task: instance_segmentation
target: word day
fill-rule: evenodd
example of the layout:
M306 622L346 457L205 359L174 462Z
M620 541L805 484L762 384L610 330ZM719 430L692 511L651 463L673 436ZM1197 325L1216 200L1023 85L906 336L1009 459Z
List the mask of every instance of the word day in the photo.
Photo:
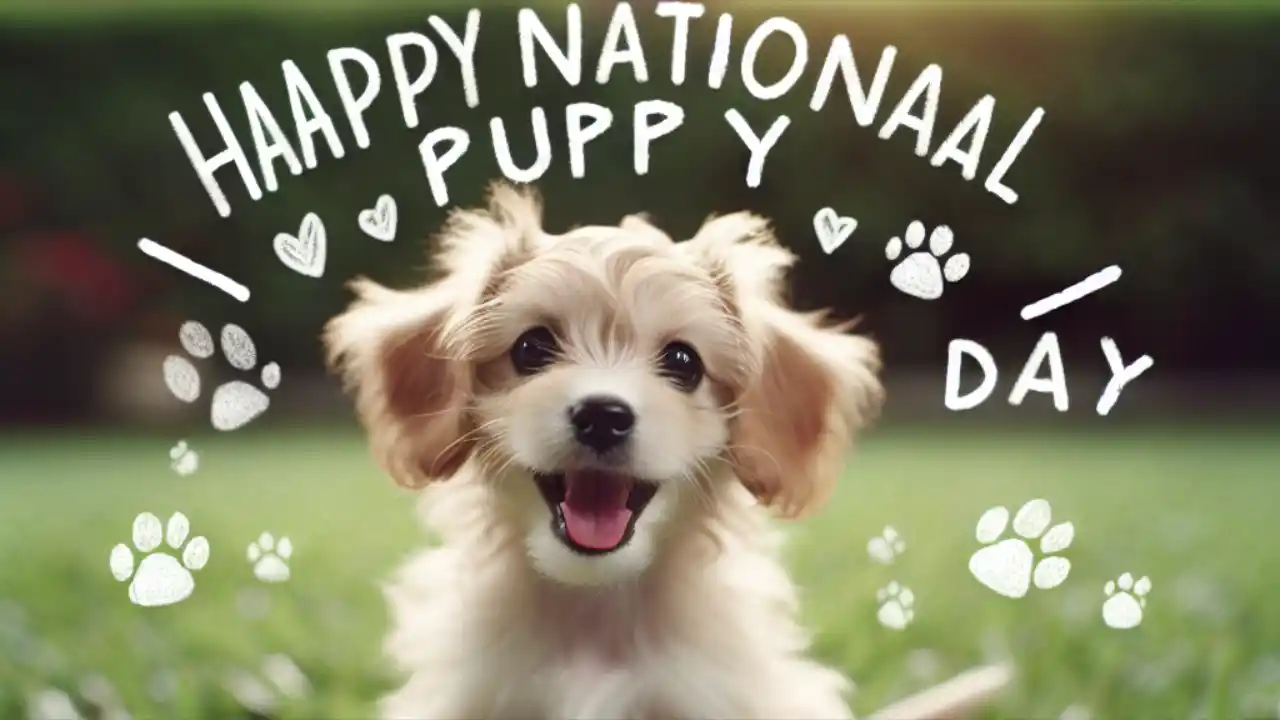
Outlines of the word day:
M168 115L175 133L219 215L229 217L232 209L215 172L233 164L253 201L279 189L278 163L294 176L317 166L320 141L336 160L348 151L333 118L296 62L284 60L281 67L297 146L252 83L239 85L240 100L249 123L254 161L231 126L218 98L206 92L202 99L223 146L212 154L198 143L180 111ZM937 167L954 162L967 182L977 176L996 107L991 94L978 100L938 145L934 144L943 73L937 64L926 65L887 115L881 112L898 49L885 46L868 85L859 72L848 36L836 35L827 47L809 97L809 110L823 110L840 75L855 123L864 129L880 122L877 136L885 141L902 132L914 133L914 153ZM421 121L417 102L439 76L442 52L438 44L457 61L466 105L474 109L481 103L475 61L481 25L481 10L471 9L460 32L435 14L426 21L437 38L420 32L398 32L387 37L385 50L395 94L407 129L417 128ZM799 23L776 16L757 25L740 50L739 80L751 96L764 102L792 93L810 67L810 43ZM583 83L584 63L582 10L572 2L566 8L563 43L531 8L519 10L517 28L523 83L531 89L539 84L539 54L571 87ZM358 148L369 148L371 138L364 116L384 89L378 61L362 48L342 47L327 52L328 69L349 132ZM650 82L647 56L630 3L620 1L613 10L595 66L595 83L607 84L619 66L627 66L638 84ZM513 160L504 119L495 116L488 122L490 143L503 175L514 182L534 182L549 169L553 153L544 109L538 106L529 116L538 157L522 168ZM436 204L449 202L443 173L462 158L471 146L470 133L456 126L430 129L418 147ZM649 143L676 130L684 121L685 111L675 103L651 98L634 105L635 173L647 174ZM576 103L566 108L566 146L574 177L585 174L584 147L611 127L613 113L598 104ZM670 83L681 86L689 73L688 50L691 27L706 11L700 2L657 2L653 13L672 22ZM736 109L725 112L726 121L751 153L745 182L757 187L768 155L792 121L782 114L761 134L750 128ZM1007 203L1014 204L1019 195L1003 181L1044 116L1043 108L1034 109L988 172L983 187ZM725 12L717 19L705 81L709 89L721 89L731 68L733 16ZM789 43L790 65L781 77L769 83L760 80L756 61L766 41Z
M984 346L969 339L956 339L949 342L945 381L944 405L951 410L967 410L977 407L993 393L997 384L998 370L994 358ZM1063 360L1056 333L1048 332L1042 335L1028 357L1021 372L1013 384L1008 400L1011 405L1019 406L1030 391L1039 392L1052 395L1055 409L1060 412L1068 411L1069 397ZM1147 354L1126 365L1114 340L1103 336L1099 342L1111 375L1096 404L1096 412L1100 415L1107 415L1117 402L1124 387L1151 367L1154 360ZM962 395L960 389L962 365L965 357L973 358L982 370L983 378L978 387ZM1048 364L1048 377L1040 377L1041 366Z

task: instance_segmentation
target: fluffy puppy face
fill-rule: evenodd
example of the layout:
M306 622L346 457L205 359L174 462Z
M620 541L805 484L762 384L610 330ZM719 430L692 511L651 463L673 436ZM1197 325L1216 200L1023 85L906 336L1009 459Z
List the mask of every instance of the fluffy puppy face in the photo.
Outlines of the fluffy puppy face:
M874 344L783 308L777 290L793 257L773 241L763 220L742 213L708 221L693 239L679 244L640 218L630 217L615 227L588 227L553 236L542 231L537 199L501 185L494 187L487 212L457 212L446 227L438 257L442 278L410 292L394 292L362 280L355 285L359 300L325 329L331 359L344 371L380 462L397 481L412 488L451 478L467 463L494 490L496 519L523 538L531 564L545 575L571 585L622 582L643 572L677 535L672 526L709 512L719 482L741 482L762 501L793 515L819 504L834 481L854 429L874 411L879 399Z
M690 263L682 260L669 240L618 228L581 228L548 241L529 260L507 272L488 299L468 320L479 386L474 411L486 439L480 454L493 457L503 490L524 520L527 546L540 571L574 583L608 582L639 572L648 564L665 529L685 497L706 482L705 471L729 440L726 383L739 376L744 329L727 310L713 282Z

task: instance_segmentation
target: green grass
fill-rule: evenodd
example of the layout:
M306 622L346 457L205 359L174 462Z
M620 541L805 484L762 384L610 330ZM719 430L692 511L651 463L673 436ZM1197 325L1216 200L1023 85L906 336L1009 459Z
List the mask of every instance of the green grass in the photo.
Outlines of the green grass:
M992 717L1055 718L1071 703L1085 706L1102 719L1274 716L1280 697L1280 612L1280 545L1271 536L1280 502L1280 444L1274 431L1234 430L1059 435L1009 431L884 433L869 436L837 496L823 514L797 527L790 553L821 656L842 666L860 684L855 707L863 713L927 683L986 660L1011 657L1021 675ZM185 479L168 472L166 439L54 436L0 438L0 717L24 717L23 698L43 687L63 688L75 696L83 676L98 672L116 687L134 718L229 718L246 716L223 686L228 672L258 668L267 653L287 653L311 680L312 693L280 707L281 717L368 718L374 698L393 682L378 660L385 615L376 583L422 540L411 518L409 498L379 476L353 432L249 432L191 439L202 454L201 472ZM1073 521L1072 573L1063 586L1018 600L1004 599L978 584L966 570L976 518L992 504L1015 505L1036 496L1051 500L1056 520ZM106 561L112 545L129 539L132 517L145 510L164 517L180 509L213 549L191 598L171 607L146 609L130 605L125 586L111 579ZM1150 575L1154 584L1142 626L1129 631L1108 630L1101 621L1102 585L1125 570ZM291 537L293 580L271 587L255 582L244 556L246 545L265 529ZM902 633L876 623L875 590L895 578L915 590L917 619ZM909 546L897 563L883 567L868 560L865 541L888 523L898 527ZM245 608L265 602L265 614L257 617Z

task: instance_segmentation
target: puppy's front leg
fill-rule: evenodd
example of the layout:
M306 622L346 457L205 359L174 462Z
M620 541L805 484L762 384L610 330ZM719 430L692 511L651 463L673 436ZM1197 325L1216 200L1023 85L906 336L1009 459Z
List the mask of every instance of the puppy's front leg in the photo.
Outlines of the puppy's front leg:
M456 720L460 718L474 718L485 717L488 709L479 695L464 683L455 682L445 683L438 677L431 677L424 673L416 673L400 689L383 698L379 705L379 719L384 720Z
M790 658L782 663L773 662L760 664L755 672L735 677L724 696L731 699L732 711L720 710L713 714L717 717L734 718L750 720L776 720L781 717L791 720L853 720L854 716L847 700L852 690L852 683L840 673L811 660L800 658ZM706 712L681 715L688 718L707 717Z
M793 718L797 720L854 720L854 715L848 703L848 697L852 684L841 674L831 669L812 663L807 663L803 671L781 675L767 693L767 703L761 706L759 714L755 716L761 720L769 718Z

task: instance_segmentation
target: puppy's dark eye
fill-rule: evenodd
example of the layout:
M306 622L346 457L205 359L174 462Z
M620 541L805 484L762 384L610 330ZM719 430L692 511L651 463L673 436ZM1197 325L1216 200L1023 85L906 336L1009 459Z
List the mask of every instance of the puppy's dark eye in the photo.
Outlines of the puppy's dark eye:
M704 369L702 361L696 351L690 346L682 342L672 342L663 349L658 359L660 373L667 378L680 389L686 392L691 392L697 388L704 375Z
M510 356L514 367L520 374L529 375L539 372L554 361L559 349L555 338L549 329L542 327L536 327L526 331L517 338L510 351Z

